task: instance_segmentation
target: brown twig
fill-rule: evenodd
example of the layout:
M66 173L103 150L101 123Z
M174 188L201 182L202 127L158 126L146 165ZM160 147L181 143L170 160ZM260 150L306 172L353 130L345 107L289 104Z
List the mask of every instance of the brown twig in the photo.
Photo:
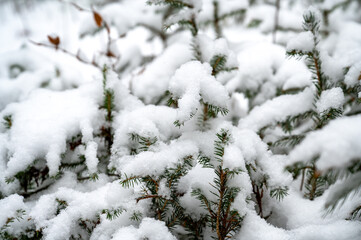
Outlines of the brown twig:
M93 11L84 8L73 2L70 2L62 0L58 0L59 2L69 4L76 8L77 10L82 11L91 12Z
M314 55L315 54L312 54L312 58L313 58L316 70L316 74L318 79L319 85L318 95L320 96L323 89L323 86L321 73L320 68L320 64L318 60Z
M39 46L41 46L49 48L56 50L59 50L66 54L71 56L75 58L81 62L86 64L91 65L100 69L102 68L94 61L92 61L90 62L83 59L77 54L72 53L65 49L58 46L52 45L47 44L33 41L34 40L28 40L33 44Z
M225 183L224 185L226 175L224 173L222 167L220 170L220 185L219 194L220 194L219 198L217 214L216 223L216 228L217 234L219 239L224 239L223 235L221 232L220 219L221 221L221 213L223 202L224 187Z
M113 41L111 37L111 32L109 24L105 21L104 20L99 13L94 10L93 7L90 9L88 9L84 8L73 2L67 2L63 0L59 0L60 2L67 3L73 6L78 10L80 11L89 12L93 13L96 23L98 27L104 26L105 30L106 28L107 36L107 46L106 51L104 54L108 57L112 57L116 58L116 57L110 48Z

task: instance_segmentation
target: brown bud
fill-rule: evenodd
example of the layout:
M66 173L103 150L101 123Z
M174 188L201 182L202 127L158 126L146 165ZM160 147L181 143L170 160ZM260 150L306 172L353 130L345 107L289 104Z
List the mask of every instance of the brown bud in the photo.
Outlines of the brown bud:
M103 26L102 25L103 20L100 14L94 11L93 12L93 16L97 26L99 27Z
M322 173L320 172L322 171L316 170L315 170L314 174L314 178L316 178L320 177Z

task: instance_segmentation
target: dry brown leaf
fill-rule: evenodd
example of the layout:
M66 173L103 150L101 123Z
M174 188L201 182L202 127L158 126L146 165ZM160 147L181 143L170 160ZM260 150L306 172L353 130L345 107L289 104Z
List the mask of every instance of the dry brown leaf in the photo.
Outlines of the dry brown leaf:
M52 36L48 35L47 37L48 37L49 42L57 47L60 43L60 38L57 36Z

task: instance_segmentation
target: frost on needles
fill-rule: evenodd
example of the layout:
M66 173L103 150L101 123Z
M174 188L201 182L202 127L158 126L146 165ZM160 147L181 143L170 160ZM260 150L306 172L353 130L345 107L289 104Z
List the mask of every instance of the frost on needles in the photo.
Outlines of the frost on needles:
M0 3L0 14L4 19L0 27L0 108L0 239L78 240L139 239L160 240L167 239L286 239L355 240L360 238L361 221L361 104L361 39L360 2L347 0L333 1L291 1L206 0L36 1L20 4L16 1L5 0ZM19 15L24 22L19 26Z

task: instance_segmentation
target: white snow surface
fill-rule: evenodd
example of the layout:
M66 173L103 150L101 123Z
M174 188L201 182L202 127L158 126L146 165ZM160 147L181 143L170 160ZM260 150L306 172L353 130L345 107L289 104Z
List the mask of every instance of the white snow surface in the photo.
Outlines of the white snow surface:
M159 56L151 63L145 67L144 72L138 74L131 79L131 89L134 91L135 95L145 100L146 103L155 102L159 96L163 95L168 88L169 84L169 80L176 70L178 68L184 63L192 59L191 50L189 45L181 44L177 43L172 45L168 48Z
M140 224L138 229L132 226L122 228L113 235L112 239L118 240L127 239L131 240L146 239L144 238L151 240L176 240L177 238L170 233L164 222L156 220L152 218L144 218Z
M201 98L206 103L220 107L226 108L229 97L228 93L222 84L215 79L211 74L212 70L211 66L207 63L201 63L198 61L191 61L181 66L170 80L169 91L177 98L179 98L178 102L177 119L182 123L190 119L191 115L195 114L201 104L199 102Z
M239 64L238 66L239 70L236 77L228 82L226 85L228 91L233 91L237 89L247 88L252 90L257 91L262 84L268 80L273 81L273 74L275 70L279 69L282 64L285 60L285 51L283 47L265 42L254 42L248 43L242 45L242 48L237 57Z
M337 109L342 108L342 106L344 102L344 95L342 89L339 87L335 88L323 91L321 95L319 100L316 103L316 107L318 112L321 113L331 108Z
M327 170L331 168L342 168L348 166L350 161L361 155L361 142L359 136L361 133L361 116L358 115L350 117L346 117L332 121L322 129L309 133L303 141L290 152L290 163L310 161L313 157L319 156L316 165L320 170Z
M92 96L99 95L98 84L91 84L78 89L61 92L57 92L46 90L38 90L33 92L28 100L22 102L21 104L15 103L8 105L1 114L1 117L8 115L13 115L13 126L9 132L9 141L5 146L1 146L7 148L11 157L7 163L7 168L4 174L6 176L11 176L25 169L35 160L39 158L46 158L51 176L56 174L60 163L60 155L65 151L66 145L66 140L79 133L80 129L80 123L85 120L92 119L93 122L97 117L98 107Z
M145 151L147 152L142 152L135 156L125 156L117 160L116 167L129 176L134 175L134 176L161 175L166 168L173 167L185 157L190 155L191 156L196 154L198 150L191 142L183 141L174 141L168 145L160 144L158 152Z
M293 95L283 95L267 101L267 102L260 106L255 107L249 114L249 115L239 121L239 128L249 128L257 131L262 128L268 125L274 124L277 122L284 121L288 116L292 116L303 113L307 111L312 109L313 105L313 92L311 88L306 88L303 92Z
M22 217L21 213L19 216L16 212L16 210L21 209L25 210L27 208L26 207L23 201L23 197L16 194L12 194L14 195L10 195L10 196L0 200L0 206L2 210L0 213L0 226L1 226L5 225L9 217L18 217L18 216Z
M345 77L345 83L350 87L355 86L358 82L360 85L361 75L361 61L360 61L351 66Z
M305 53L312 52L314 47L313 36L313 34L309 31L305 32L302 32L288 42L287 47L287 51L291 51L293 50L300 51Z

